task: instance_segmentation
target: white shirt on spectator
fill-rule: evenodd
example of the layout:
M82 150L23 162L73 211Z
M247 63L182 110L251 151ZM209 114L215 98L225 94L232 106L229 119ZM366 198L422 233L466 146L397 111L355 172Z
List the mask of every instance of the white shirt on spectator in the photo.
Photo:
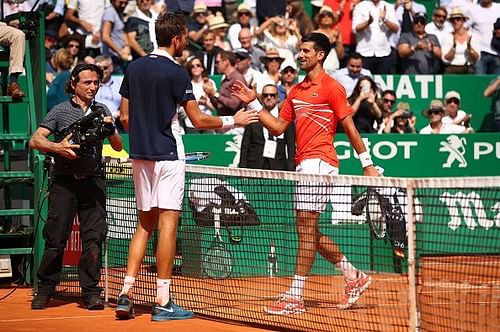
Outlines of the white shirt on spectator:
M100 33L101 29L102 17L106 8L110 6L109 0L68 0L67 4L67 8L75 10L78 14L79 19L87 21L93 25L93 33ZM91 36L89 35L85 42L85 47L100 48L100 43L94 46L91 42ZM77 33L85 36L89 34L81 28L77 28Z
M450 33L443 38L443 44L441 45L442 53L442 59L445 64L458 65L470 65L474 64L470 61L467 49L467 41L460 43L456 42L455 54L454 58L450 61L446 60L444 56L450 51L454 44L454 37L452 33ZM475 33L471 33L469 29L468 36L472 36L471 39L471 45L474 50L479 50L480 44L480 39Z
M462 126L453 124L448 124L442 123L442 125L438 133L441 134L455 134L466 133L466 128ZM434 134L433 130L430 125L430 124L420 130L419 133L422 134Z
M380 0L376 5L370 0L365 0L354 7L353 14L352 29L356 37L357 44L356 51L365 57L381 57L388 56L391 51L391 47L389 39L392 33L381 21L379 18L381 9L382 11L385 6L386 14L385 18L392 22L397 23L395 15L394 6L386 1ZM373 22L364 31L357 33L356 30L356 26L364 22L368 21L370 14L373 18Z
M108 107L111 112L114 119L119 116L119 109L121 98L119 91L124 76L111 76L110 80L106 83L102 82L100 87L95 96L95 100L104 104Z
M425 32L428 34L432 34L436 36L437 37L440 44L442 46L443 42L445 36L450 34L453 32L453 28L449 22L445 21L442 28L438 28L435 23L432 21L426 25L425 28Z
M491 44L492 35L493 31L493 26L498 17L500 17L500 4L493 2L490 7L486 8L481 6L478 4L470 7L470 25L475 33L480 37L480 51L486 52L492 54L499 55L496 51L492 49Z
M336 80L345 88L347 97L349 97L352 93L352 92L360 77L367 76L372 77L371 71L367 69L362 68L360 74L360 75L354 77L350 75L348 70L346 66L334 72L335 73L331 76Z
M193 94L195 97L197 102L202 96L207 96L203 89L203 81L197 82L191 81L193 89ZM201 112L208 115L212 115L212 111L205 105L198 104L199 108ZM191 128L195 128L188 116L184 119L186 127ZM216 86L215 82L211 79L209 79L209 80L214 87Z
M462 123L467 114L466 112L462 110L458 110L457 112L457 116L454 119L452 118L448 115L443 117L442 119L442 123L447 124Z

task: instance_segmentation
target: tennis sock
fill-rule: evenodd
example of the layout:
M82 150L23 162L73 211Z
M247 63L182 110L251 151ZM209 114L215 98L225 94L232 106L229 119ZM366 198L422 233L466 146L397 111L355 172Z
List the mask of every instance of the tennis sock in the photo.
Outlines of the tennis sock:
M343 256L341 260L337 263L335 265L341 272L347 280L356 280L358 277L358 272L356 268L349 262L345 256Z
M307 278L308 277L304 276L295 275L292 283L291 287L287 293L289 295L291 295L295 297L302 297L303 295L303 289L305 285L305 282Z
M129 276L125 276L124 280L124 284L121 292L120 295L124 295L125 294L129 296L130 297L132 297L132 289L134 285L135 281L136 278L134 277Z
M157 279L157 295L156 299L157 303L161 305L162 306L166 305L169 301L170 297L170 289L171 279Z

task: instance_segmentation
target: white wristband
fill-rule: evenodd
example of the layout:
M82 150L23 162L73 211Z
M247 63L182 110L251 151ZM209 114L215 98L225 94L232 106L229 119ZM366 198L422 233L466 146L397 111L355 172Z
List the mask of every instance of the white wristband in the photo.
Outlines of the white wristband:
M222 116L220 117L222 121L222 125L221 129L223 130L227 130L235 128L234 127L234 117L232 116Z
M359 154L359 159L361 163L362 167L363 168L374 165L373 164L370 154L366 151Z
M252 111L256 111L258 114L262 109L263 108L258 99L255 99L246 106L248 106L248 110Z

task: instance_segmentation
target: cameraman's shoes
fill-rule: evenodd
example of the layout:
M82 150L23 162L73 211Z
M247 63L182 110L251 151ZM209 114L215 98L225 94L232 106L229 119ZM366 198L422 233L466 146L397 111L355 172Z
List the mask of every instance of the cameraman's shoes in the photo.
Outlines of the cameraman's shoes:
M104 308L104 302L98 294L89 294L84 300L84 302L88 310L103 310Z
M126 320L131 319L135 317L135 312L133 307L133 303L129 297L125 294L119 296L116 309L115 310L115 317L120 320Z
M50 301L51 297L50 295L36 293L33 298L32 300L31 307L32 310L41 310L46 309L47 306Z
M179 320L193 318L194 315L193 312L185 310L176 304L170 299L166 305L162 306L156 303L153 306L151 315L151 320L154 321Z

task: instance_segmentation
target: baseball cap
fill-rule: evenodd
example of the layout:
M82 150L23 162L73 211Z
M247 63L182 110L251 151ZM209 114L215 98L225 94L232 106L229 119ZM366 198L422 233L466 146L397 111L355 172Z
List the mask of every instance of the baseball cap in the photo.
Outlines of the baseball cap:
M447 100L452 99L450 98L455 98L459 100L459 101L461 100L461 96L460 95L457 91L451 90L446 93L444 99Z
M236 56L240 58L247 59L251 57L251 55L247 49L243 48L237 48L239 49L234 49L233 52Z
M290 67L296 71L297 71L297 64L293 61L289 59L285 59L287 60L283 61L280 67L280 71L282 71L286 69L288 67Z

